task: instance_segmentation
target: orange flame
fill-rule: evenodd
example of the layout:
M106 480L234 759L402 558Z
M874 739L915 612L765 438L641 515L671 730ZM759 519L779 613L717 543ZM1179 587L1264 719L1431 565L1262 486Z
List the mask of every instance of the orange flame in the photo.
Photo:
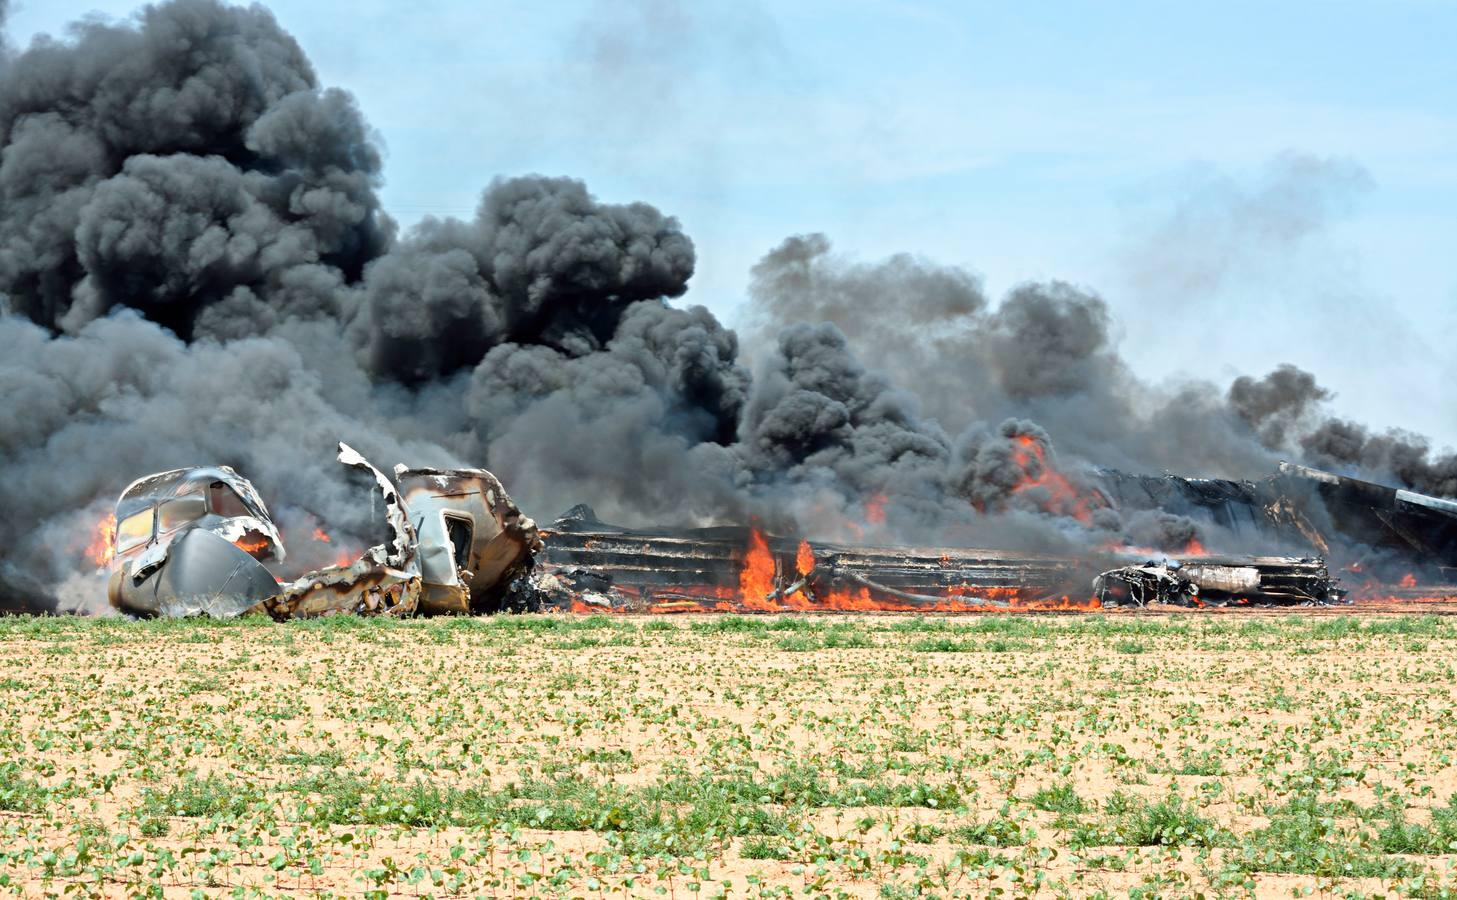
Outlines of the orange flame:
M817 597L816 602L791 603L788 608L799 610L825 610L847 612L983 613L1034 611L1090 611L1103 609L1097 598L1074 599L1068 596L1045 598L1023 596L1021 589L1014 587L980 587L973 589L949 588L948 595L932 603L914 603L890 597L875 597L869 589L863 586L852 589L832 591ZM1002 601L1006 606L990 606L984 601Z
M1103 611L1102 603L1098 598L1090 596L1085 598L1073 598L1067 595L1057 598L1037 598L1015 599L1012 603L1012 611Z
M110 563L115 553L115 543L116 521L114 514L109 513L93 527L91 536L83 551L86 559L97 567L104 567Z
M1400 579L1400 586L1404 588L1413 588L1417 586L1417 581L1413 573L1408 573Z
M877 493L865 501L865 519L868 524L879 525L884 523L886 518L885 505L888 496L883 493Z
M341 544L337 549L329 565L335 567L346 568L362 556L362 552ZM329 533L319 526L312 529L311 538L315 543L333 544L334 540Z
M233 541L234 545L255 558L262 559L271 554L271 549L267 537L255 531L248 531Z
M764 534L755 526L751 529L749 544L739 578L740 600L748 609L760 611L773 611L777 608L770 596L776 591L776 564Z
M1040 488L1046 492L1048 500L1042 508L1044 512L1071 517L1087 525L1092 521L1092 505L1089 498L1081 494L1066 477L1051 466L1046 457L1046 447L1031 435L1021 434L1014 437L1017 447L1013 453L1013 458L1022 471L1021 479L1011 493L1020 493L1033 488Z
M796 557L796 571L801 575L807 575L815 568L815 559L812 547L808 541L801 541L798 547Z
M1196 538L1192 538L1182 551L1182 555L1189 556L1204 556L1209 554L1200 541Z
M916 600L887 595L864 586L845 587L819 593L812 584L786 593L778 577L779 567L765 534L755 526L751 531L739 578L737 596L730 590L705 588L702 597L690 597L648 604L648 612L711 611L772 612L802 611L976 613L1003 611L1045 611L1102 609L1097 598L1073 599L1066 596L1053 598L1024 596L1020 588L955 585L947 587L944 595L932 599ZM793 563L799 576L807 576L817 567L813 549L808 541L799 541ZM574 611L599 611L574 602ZM987 600L1006 605L988 605Z

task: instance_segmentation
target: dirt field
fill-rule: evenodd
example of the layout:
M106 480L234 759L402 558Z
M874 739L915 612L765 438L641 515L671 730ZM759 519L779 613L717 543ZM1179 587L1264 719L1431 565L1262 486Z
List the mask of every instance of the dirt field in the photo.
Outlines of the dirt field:
M955 618L626 618L518 617L390 623L343 619L297 624L0 619L0 886L20 894L495 896L988 896L1147 896L1339 894L1439 896L1457 880L1457 704L1453 689L1457 619L1430 617L1184 615Z

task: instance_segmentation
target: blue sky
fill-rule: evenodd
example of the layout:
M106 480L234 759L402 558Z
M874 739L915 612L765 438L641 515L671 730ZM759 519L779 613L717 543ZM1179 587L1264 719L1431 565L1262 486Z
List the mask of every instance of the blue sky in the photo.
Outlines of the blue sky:
M323 82L352 90L386 147L385 206L406 225L427 214L468 216L492 176L533 172L579 176L605 201L646 200L679 217L699 248L699 266L689 298L735 322L753 261L788 234L821 230L850 258L871 260L904 250L980 273L994 298L1022 280L1060 278L1095 289L1107 299L1122 324L1122 352L1140 374L1155 380L1189 374L1221 381L1288 361L1311 369L1337 393L1336 410L1378 424L1401 425L1457 444L1457 366L1449 349L1457 312L1457 2L1384 2L1029 4L855 0L769 4L638 0L525 3L278 0L268 4L311 56ZM9 31L18 45L88 13L123 19L137 6L131 0L14 0Z

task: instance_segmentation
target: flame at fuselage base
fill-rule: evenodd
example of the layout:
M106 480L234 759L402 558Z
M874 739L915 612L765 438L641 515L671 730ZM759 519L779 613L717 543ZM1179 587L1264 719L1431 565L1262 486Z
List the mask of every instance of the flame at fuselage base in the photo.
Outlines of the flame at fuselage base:
M1024 612L1286 610L1350 609L1353 603L1369 611L1457 610L1457 585L1373 584L1348 592L1320 558L1213 556L1201 546L1187 546L1185 554L1151 556L1144 562L1110 556L1106 548L1078 558L1029 555L997 550L844 545L774 537L758 527L643 532L587 521L550 534L533 583L535 601L524 608L592 613L853 613L974 614ZM1132 592L1107 589L1107 578L1117 572L1122 579L1178 582L1182 589Z
M1457 607L1457 583L1440 583L1419 579L1415 573L1406 573L1394 584L1385 583L1370 577L1351 591L1351 603L1363 611L1376 610L1426 612L1446 612ZM1360 574L1364 571L1360 563L1356 563L1346 567L1347 573ZM1452 574L1443 569L1440 574Z

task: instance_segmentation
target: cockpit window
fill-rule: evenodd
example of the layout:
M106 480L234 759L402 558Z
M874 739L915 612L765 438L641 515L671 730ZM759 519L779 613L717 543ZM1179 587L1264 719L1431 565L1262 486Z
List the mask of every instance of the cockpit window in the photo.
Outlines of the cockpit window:
M121 521L117 528L117 552L124 552L148 541L152 537L154 510L149 508Z
M223 482L212 482L209 488L209 507L214 514L227 518L253 515L233 489Z
M158 530L162 532L169 532L189 522L202 518L207 512L206 505L202 497L195 495L179 497L164 502L157 508Z

